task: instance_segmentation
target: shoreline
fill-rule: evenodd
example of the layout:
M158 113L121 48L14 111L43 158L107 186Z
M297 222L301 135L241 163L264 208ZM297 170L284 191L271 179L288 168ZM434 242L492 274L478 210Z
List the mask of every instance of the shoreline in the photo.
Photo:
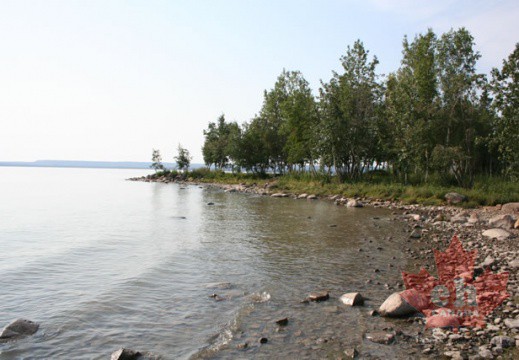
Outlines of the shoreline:
M509 272L507 288L509 297L486 318L486 328L460 328L459 332L446 329L425 329L417 338L405 335L406 325L400 327L405 333L397 336L398 340L413 346L423 357L435 357L442 356L455 359L516 358L519 354L519 280L517 273L519 266L519 203L483 207L472 209L466 209L450 205L435 206L427 205L409 205L394 201L368 198L348 198L338 195L321 196L310 194L301 194L284 192L267 182L264 186L253 184L228 184L178 180L163 178L140 177L127 179L133 181L172 183L200 186L219 189L229 193L243 193L282 198L311 201L323 200L333 202L338 206L359 207L367 206L385 208L393 211L394 220L405 223L409 236L400 243L410 266L421 265L436 277L436 266L434 262L434 250L445 251L449 244L453 235L457 235L466 251L478 250L475 265L475 274L481 273L486 266L494 273ZM413 317L406 319L409 323L425 323L423 318ZM499 228L497 239L485 231ZM411 242L421 250L414 251L405 245Z

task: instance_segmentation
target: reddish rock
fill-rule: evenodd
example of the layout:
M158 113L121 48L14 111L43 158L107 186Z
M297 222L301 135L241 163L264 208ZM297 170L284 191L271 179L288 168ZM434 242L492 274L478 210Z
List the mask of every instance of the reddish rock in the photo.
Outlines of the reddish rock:
M427 318L426 327L429 328L443 328L458 327L460 326L460 322L458 318L458 317L451 315L435 315Z

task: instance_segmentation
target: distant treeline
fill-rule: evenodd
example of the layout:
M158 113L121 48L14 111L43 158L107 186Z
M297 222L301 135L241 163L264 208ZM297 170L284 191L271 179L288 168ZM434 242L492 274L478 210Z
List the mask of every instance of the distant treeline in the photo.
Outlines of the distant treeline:
M452 182L464 187L471 187L477 174L498 175L517 180L519 173L519 43L501 67L492 70L490 79L476 71L476 63L481 56L474 48L474 37L463 27L438 36L431 29L411 40L404 36L401 65L398 70L386 76L377 75L376 68L379 62L375 56L371 56L360 40L356 41L341 58L342 70L334 73L328 82L322 81L316 98L301 72L283 70L272 89L264 92L263 106L254 118L240 126L235 122L227 122L223 114L204 131L205 141L202 149L205 164L219 169L230 168L236 171L243 169L255 173L307 172L311 174L337 175L341 181L362 179L375 170L382 169L396 180L406 183L410 181L424 183L432 181Z

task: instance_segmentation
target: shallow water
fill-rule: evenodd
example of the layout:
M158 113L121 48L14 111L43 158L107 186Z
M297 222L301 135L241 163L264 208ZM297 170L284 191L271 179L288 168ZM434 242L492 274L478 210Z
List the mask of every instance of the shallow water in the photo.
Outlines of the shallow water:
M406 357L403 347L372 344L363 339L363 332L393 325L383 319L370 317L367 312L393 291L384 287L384 283L395 284L400 278L399 269L406 264L397 240L407 236L386 210L369 208L353 209L335 206L330 202L271 198L233 193L190 185L132 182L123 180L146 172L136 170L21 168L0 168L0 326L20 316L42 324L35 336L0 345L0 358L105 359L120 346L148 351L165 359L194 358L319 358L334 357L347 346L354 345L370 358ZM357 290L370 299L363 308L346 308L337 301L340 294ZM331 299L321 303L301 304L308 293L321 289L330 291ZM289 317L288 326L280 328L274 320ZM268 344L260 345L260 337L268 338ZM248 349L237 349L246 341Z

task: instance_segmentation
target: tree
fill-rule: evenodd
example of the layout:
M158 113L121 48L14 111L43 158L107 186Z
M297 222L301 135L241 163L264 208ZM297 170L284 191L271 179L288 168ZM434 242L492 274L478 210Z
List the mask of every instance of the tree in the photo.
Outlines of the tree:
M204 130L205 141L202 150L205 164L209 167L214 164L216 169L221 169L227 166L231 159L229 146L230 148L231 135L236 132L238 126L236 122L227 123L223 114L218 119L216 123L210 122L207 130Z
M493 124L493 131L490 138L491 143L497 150L503 166L503 173L510 178L515 179L519 178L519 70L519 43L517 43L515 49L503 63L501 70L494 68L492 71L492 79L490 85L491 90L494 95L494 101L493 106L497 114Z
M439 108L437 67L436 62L436 50L437 38L430 28L426 34L419 34L410 43L405 36L403 43L403 57L400 67L397 72L389 75L385 95L385 112L389 125L386 139L388 159L393 163L395 172L402 175L405 183L410 172L423 174L426 182L430 164L430 158L435 145L433 126Z
M178 155L174 157L175 160L177 164L177 168L182 171L188 171L192 157L190 155L189 151L181 146L181 144L179 144L177 149Z
M244 123L241 130L233 132L232 139L233 144L230 148L230 153L237 166L245 168L248 171L259 174L264 174L269 166L269 157L268 150L266 146L266 142L264 138L264 131L262 121L259 117L255 117L250 123Z
M323 83L320 92L321 137L327 142L319 147L327 152L321 155L331 160L335 169L341 180L360 178L365 171L373 162L377 156L381 144L378 126L382 96L382 87L377 81L375 70L378 61L376 56L369 60L369 53L361 41L357 39L352 48L348 46L346 54L341 59L343 74L334 73L329 83Z
M305 170L305 165L309 164L313 169L316 144L315 132L319 121L318 114L317 105L308 83L299 71L283 71L278 80L276 88L284 93L284 99L280 104L281 116L283 120L282 126L280 130L286 140L283 151L286 156L286 161L291 169L297 164L300 170Z
M161 161L162 161L162 158L159 150L155 149L153 149L152 154L152 163L149 168L153 168L156 172L164 169L164 167Z
M460 167L463 171L459 177L461 179L460 186L471 187L473 183L476 160L476 153L475 149L478 124L482 118L479 103L485 80L484 76L476 72L476 64L481 55L474 48L474 38L465 28L461 28L456 31L452 30L442 35L437 44L438 70L438 76L441 104L442 108L436 129L440 137L438 142L446 147L453 147L465 163Z

